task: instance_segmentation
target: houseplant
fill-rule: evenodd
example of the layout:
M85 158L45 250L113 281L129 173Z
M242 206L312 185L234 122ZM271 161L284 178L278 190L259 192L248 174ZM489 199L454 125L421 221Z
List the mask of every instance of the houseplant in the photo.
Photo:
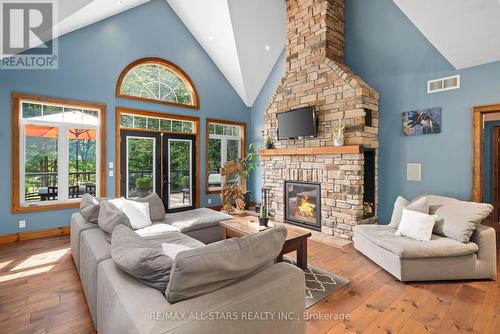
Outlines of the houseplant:
M335 147L336 146L343 146L344 144L344 138L345 122L340 116L338 121L335 125L333 129L333 135L332 135Z
M264 147L267 149L272 149L273 147L273 142L271 136L268 135L266 136L263 130L262 132L261 132L264 139Z
M255 169L258 164L258 159L257 148L256 144L252 143L249 146L246 156L243 159L244 170L242 174L243 178L248 178L251 172L255 170ZM245 205L245 209L249 209L249 205L251 198L251 192L247 191L244 195Z
M268 226L269 217L268 212L268 195L269 189L267 188L262 188L262 201L260 209L259 218L259 224L262 226Z
M273 142L271 137L269 136L268 135L265 139L265 143L266 149L272 149L273 147Z

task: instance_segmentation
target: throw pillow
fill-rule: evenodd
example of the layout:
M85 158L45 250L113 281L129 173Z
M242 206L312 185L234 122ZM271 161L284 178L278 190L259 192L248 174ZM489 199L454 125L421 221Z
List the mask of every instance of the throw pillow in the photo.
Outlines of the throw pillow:
M152 225L150 214L149 203L145 202L141 203L136 201L128 200L122 197L109 201L113 204L125 214L129 220L131 225L133 229L140 229Z
M438 217L434 215L430 215L423 213L411 210L404 208L402 214L401 221L397 230L395 233L398 236L402 236L417 240L424 241L428 241L431 239L433 228L437 218Z
M82 196L82 198L80 204L80 213L85 220L91 223L97 223L99 213L100 205L96 198L95 198L91 195L87 193Z
M448 197L432 195L427 196L430 206L430 213L439 216L434 228L434 233L443 236L456 240L463 243L468 243L478 224L479 224L489 216L493 209L491 204L462 201Z
M173 263L173 259L163 254L162 249L149 240L145 239L138 235L131 229L123 225L120 225L115 228L111 238L111 255L114 262L120 269L133 276L145 284L159 290L163 293L166 288Z
M142 198L131 198L131 200L133 200L137 202L145 203L149 203L150 217L152 221L161 221L165 219L165 214L166 214L164 205L162 199L155 193L153 193L149 195Z
M402 196L398 196L395 202L393 211L390 224L389 222L389 227L394 228L392 229L397 229L400 223L402 215L403 209L405 208L409 210L415 211L427 214L429 213L429 205L426 197L422 197L417 199L411 203Z
M283 225L279 227L256 233L240 238L235 238L224 240L198 248L179 252L175 258L167 288L165 294L169 302L173 303L211 292L233 283L252 274L273 262L280 253L286 238L287 230Z
M102 230L110 235L112 234L114 229L119 225L123 225L127 226L131 228L130 222L127 216L109 200L106 200L101 202L100 208L98 216L98 224L101 229Z

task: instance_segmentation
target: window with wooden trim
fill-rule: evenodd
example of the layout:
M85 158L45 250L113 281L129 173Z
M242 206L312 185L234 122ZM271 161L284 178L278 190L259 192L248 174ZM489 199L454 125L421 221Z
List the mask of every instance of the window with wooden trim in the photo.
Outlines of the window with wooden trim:
M38 211L78 206L80 198L86 193L101 196L105 195L104 157L105 151L105 106L91 103L13 94L13 179L13 212Z
M245 124L236 122L208 119L207 122L207 146L206 150L207 154L207 166L206 164L207 174L206 189L207 193L214 193L222 190L222 178L220 173L220 169L223 164L228 161L233 161L244 156L245 152ZM231 183L231 176L226 182ZM233 181L237 182L236 175Z
M144 58L136 61L127 66L123 71L120 76L117 84L116 95L120 97L165 104L197 109L199 108L198 99L195 88L190 78L184 71L174 64L163 59L157 58Z
M170 133L195 133L194 122L189 120L183 120L164 117L160 117L148 116L130 113L120 113L120 127L123 129L146 130L153 131L158 131Z

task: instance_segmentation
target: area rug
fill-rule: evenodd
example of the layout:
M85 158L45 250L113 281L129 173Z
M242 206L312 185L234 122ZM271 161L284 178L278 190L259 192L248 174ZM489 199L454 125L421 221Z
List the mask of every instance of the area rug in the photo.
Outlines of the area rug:
M319 268L308 265L308 269L305 273L306 293L306 308L309 308L319 302L344 286L351 283L349 280L337 275L331 274ZM283 261L295 265L295 259L285 256Z

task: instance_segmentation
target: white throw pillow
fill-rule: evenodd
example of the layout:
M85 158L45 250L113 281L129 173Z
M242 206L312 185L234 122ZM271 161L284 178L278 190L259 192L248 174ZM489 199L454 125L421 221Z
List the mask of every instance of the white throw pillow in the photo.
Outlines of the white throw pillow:
M395 202L391 220L388 226L394 229L397 229L400 223L402 215L403 209L405 208L409 210L415 211L427 214L429 213L429 204L427 198L425 197L420 198L410 203L408 200L401 196L398 196Z
M438 217L435 215L430 215L423 213L407 209L403 209L403 211L400 224L395 234L398 236L402 236L422 241L428 241L431 239L433 228Z
M170 257L170 258L175 259L175 258L179 252L186 250L191 249L190 247L183 245L179 244L165 243L161 243L163 254Z
M152 225L150 214L149 203L145 202L139 202L128 200L122 197L115 199L109 201L123 212L128 218L133 229L140 229Z

